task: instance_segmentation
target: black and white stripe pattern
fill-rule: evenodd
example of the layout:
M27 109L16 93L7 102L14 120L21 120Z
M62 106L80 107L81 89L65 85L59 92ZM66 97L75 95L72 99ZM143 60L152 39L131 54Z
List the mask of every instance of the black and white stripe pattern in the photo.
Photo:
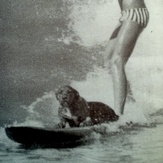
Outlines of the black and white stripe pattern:
M141 25L141 26L146 27L149 19L149 13L147 9L148 8L132 8L134 9L130 9L122 11L122 17L120 19L121 22L125 20L128 20L136 22Z

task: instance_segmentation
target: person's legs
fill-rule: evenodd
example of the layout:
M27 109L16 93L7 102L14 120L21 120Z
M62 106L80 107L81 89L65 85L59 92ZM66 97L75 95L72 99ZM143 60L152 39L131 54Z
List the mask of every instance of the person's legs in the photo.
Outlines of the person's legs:
M116 38L110 40L109 41L106 47L104 54L104 67L108 69L110 72L111 70L111 60L114 49L115 44L116 40Z
M124 106L126 101L127 91L127 82L125 70L125 65L131 54L133 50L137 39L143 28L138 24L134 22L128 21L124 21L122 26L119 32L115 42L114 45L114 51L112 52L111 65L112 76L113 80L114 94L114 101L116 110L120 113L117 114L123 114L124 110Z
M122 25L122 23L119 23L113 32L105 49L104 56L104 67L108 68L110 72L111 68L111 60L113 52L114 52L115 44L117 37L117 36Z

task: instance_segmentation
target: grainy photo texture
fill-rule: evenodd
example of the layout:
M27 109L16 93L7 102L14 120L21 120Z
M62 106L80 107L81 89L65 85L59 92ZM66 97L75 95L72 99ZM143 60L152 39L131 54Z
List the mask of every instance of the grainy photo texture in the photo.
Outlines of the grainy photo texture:
M162 44L163 36L163 32L162 28L163 24L162 14L163 0L0 0L0 162L8 162L13 163L46 162L65 163L69 162L84 163L102 163L106 162L115 163L145 163L150 162L163 163L163 95L162 91L163 85L163 49Z

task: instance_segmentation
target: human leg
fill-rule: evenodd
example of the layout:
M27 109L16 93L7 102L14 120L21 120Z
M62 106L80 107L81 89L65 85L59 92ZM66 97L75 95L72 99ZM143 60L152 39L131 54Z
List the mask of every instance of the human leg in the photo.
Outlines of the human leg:
M104 54L104 67L109 69L110 72L111 69L111 61L112 55L114 51L116 39L122 24L120 23L119 23L113 32L110 38L108 43L107 44Z
M112 54L111 63L111 69L113 81L114 93L114 99L115 107L118 112L118 114L123 114L124 112L124 106L126 101L127 91L127 80L125 70L125 65L129 58L133 50L137 39L143 28L138 24L134 22L128 21L124 21L122 26L119 32L114 45L114 50Z
M110 72L111 70L111 60L114 49L115 41L116 43L116 38L110 40L109 41L106 47L104 54L104 67L108 69Z

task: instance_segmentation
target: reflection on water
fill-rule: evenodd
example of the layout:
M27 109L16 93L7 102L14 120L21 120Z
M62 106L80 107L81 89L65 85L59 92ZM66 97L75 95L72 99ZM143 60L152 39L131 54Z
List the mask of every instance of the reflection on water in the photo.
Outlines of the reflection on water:
M81 163L79 162L100 163L106 162L115 163L143 163L150 162L161 163L163 158L163 136L162 138L163 125L158 125L155 127L147 128L139 127L135 130L136 129L128 130L124 130L116 134L101 136L99 137L97 134L97 139L90 144L88 144L74 148L62 149L36 149L32 150L28 149L28 150L22 148L16 143L10 141L4 134L4 130L2 128L1 131L2 139L0 139L0 144L1 148L0 153L1 162L31 162L60 162L65 163L70 162L74 162Z

